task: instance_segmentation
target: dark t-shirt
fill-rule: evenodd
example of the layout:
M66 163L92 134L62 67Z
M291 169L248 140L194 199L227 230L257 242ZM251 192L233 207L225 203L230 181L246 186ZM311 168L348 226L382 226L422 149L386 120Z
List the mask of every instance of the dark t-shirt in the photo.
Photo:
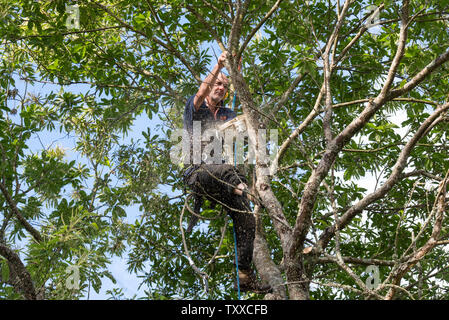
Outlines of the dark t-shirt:
M188 99L185 107L184 116L184 127L191 135L193 128L193 121L201 121L201 128L202 132L207 129L217 124L221 124L236 117L235 112L231 109L222 106L216 109L215 116L207 106L205 100L197 111L195 110L194 105L194 95Z
M188 133L191 140L193 133L193 125L194 121L199 121L201 125L201 136L207 130L216 128L225 122L230 120L236 117L236 113L232 109L224 107L223 105L217 108L214 115L211 111L207 106L205 100L197 111L195 110L194 103L194 97L196 96L191 96L188 100L185 107L184 116L184 128ZM210 143L210 141L201 141L201 148L203 151L207 143ZM192 146L192 141L191 142L191 151L193 151ZM197 139L201 139L201 137L197 137ZM192 156L190 159L193 160Z

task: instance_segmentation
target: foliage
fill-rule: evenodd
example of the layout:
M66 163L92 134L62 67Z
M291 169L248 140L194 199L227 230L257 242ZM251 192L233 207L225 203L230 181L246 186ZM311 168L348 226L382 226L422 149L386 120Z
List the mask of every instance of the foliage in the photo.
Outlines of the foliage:
M258 191L264 202L276 204L259 210L264 239L270 251L268 255L286 285L274 294L298 298L295 281L305 278L304 297L312 299L361 299L366 298L447 299L448 224L447 215L439 223L438 214L447 209L447 194L439 207L440 192L449 171L447 106L448 100L448 1L321 1L250 1L166 0L124 1L0 0L0 110L0 218L0 298L19 299L27 297L26 289L18 284L19 269L5 252L9 247L19 256L31 278L37 299L85 299L92 288L99 293L106 278L116 281L110 271L110 261L116 256L126 258L129 272L140 277L145 299L235 299L232 222L218 247L225 218L204 222L186 237L191 256L200 269L216 254L216 259L203 270L209 275L209 293L205 295L202 282L187 261L178 222L185 202L180 167L170 161L171 134L181 126L185 100L194 93L224 47L235 54L242 50L242 72L236 75L233 63L226 67L242 105L238 112L251 115L251 108L257 109L260 126L278 130L280 145L297 131L281 155L276 174L265 180L274 196ZM372 291L365 285L367 265L379 265L381 286ZM404 156L404 151L428 118L445 105L445 110ZM69 265L79 269L79 288L67 286ZM79 5L79 28L74 28L66 4ZM376 26L365 28L372 6L381 8ZM203 214L213 217L221 214L220 206L204 209ZM124 299L122 288L108 290L112 299ZM400 51L404 20L409 21L404 49ZM311 187L319 171L328 164L314 193ZM263 265L256 264L262 278L271 283L275 277L263 273ZM390 186L399 158L406 162ZM337 217L346 224L337 232L331 233ZM53 144L43 145L40 139L47 136L58 137ZM249 165L246 172L261 180L255 165ZM390 187L378 198L365 198L386 186ZM364 206L350 218L343 220L356 205ZM426 249L439 226L437 243ZM417 261L411 259L420 249L427 250ZM439 58L443 60L433 70L426 69ZM358 123L362 126L350 134L345 132ZM302 254L304 247L315 248L311 254ZM329 128L336 145L325 137ZM373 108L374 112L364 118L360 117ZM250 293L245 298L264 298ZM279 219L289 226L285 232ZM241 74L244 86L236 80ZM308 208L309 191L313 196Z

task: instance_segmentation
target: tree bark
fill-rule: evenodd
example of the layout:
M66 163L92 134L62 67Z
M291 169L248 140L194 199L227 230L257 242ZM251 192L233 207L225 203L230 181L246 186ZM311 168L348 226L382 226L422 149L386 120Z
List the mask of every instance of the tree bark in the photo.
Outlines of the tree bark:
M19 257L17 253L16 253L4 244L0 244L0 255L6 258L9 263L10 273L10 282L16 290L22 294L28 300L36 300L37 296L36 292L31 276Z
M285 300L287 296L283 279L280 269L274 262L271 257L271 252L268 246L263 229L263 227L260 216L256 213L256 235L254 243L254 247L253 260L257 270L262 280L270 285L273 289L273 293L267 294L264 299L271 300Z

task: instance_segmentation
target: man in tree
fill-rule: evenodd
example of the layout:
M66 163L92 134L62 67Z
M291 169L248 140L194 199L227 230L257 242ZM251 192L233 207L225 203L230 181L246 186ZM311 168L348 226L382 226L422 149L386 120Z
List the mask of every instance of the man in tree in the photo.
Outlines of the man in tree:
M208 153L203 156L199 163L195 163L187 169L184 175L185 184L195 193L195 206L194 211L198 213L202 203L203 196L213 202L222 204L233 220L236 236L238 274L241 292L250 291L263 293L269 291L270 287L261 285L256 279L255 273L251 267L255 234L255 219L251 212L249 202L256 200L247 192L247 179L233 166L225 163L221 160L217 163L217 158L222 159L220 155ZM223 101L228 89L228 78L221 72L228 54L225 50L220 56L215 66L199 87L198 93L187 100L184 115L184 127L189 134L191 142L198 138L203 151L205 146L202 138L205 132L215 129L221 124L236 117L235 112L224 106ZM197 220L193 215L186 231L190 232ZM200 136L194 129L194 125L201 125Z

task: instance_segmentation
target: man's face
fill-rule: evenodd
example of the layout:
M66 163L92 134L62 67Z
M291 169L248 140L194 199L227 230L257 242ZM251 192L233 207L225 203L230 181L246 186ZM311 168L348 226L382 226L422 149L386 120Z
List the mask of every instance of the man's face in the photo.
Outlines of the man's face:
M209 98L216 103L217 103L223 100L225 96L228 89L228 80L224 74L220 73L218 76L216 81L209 95Z

